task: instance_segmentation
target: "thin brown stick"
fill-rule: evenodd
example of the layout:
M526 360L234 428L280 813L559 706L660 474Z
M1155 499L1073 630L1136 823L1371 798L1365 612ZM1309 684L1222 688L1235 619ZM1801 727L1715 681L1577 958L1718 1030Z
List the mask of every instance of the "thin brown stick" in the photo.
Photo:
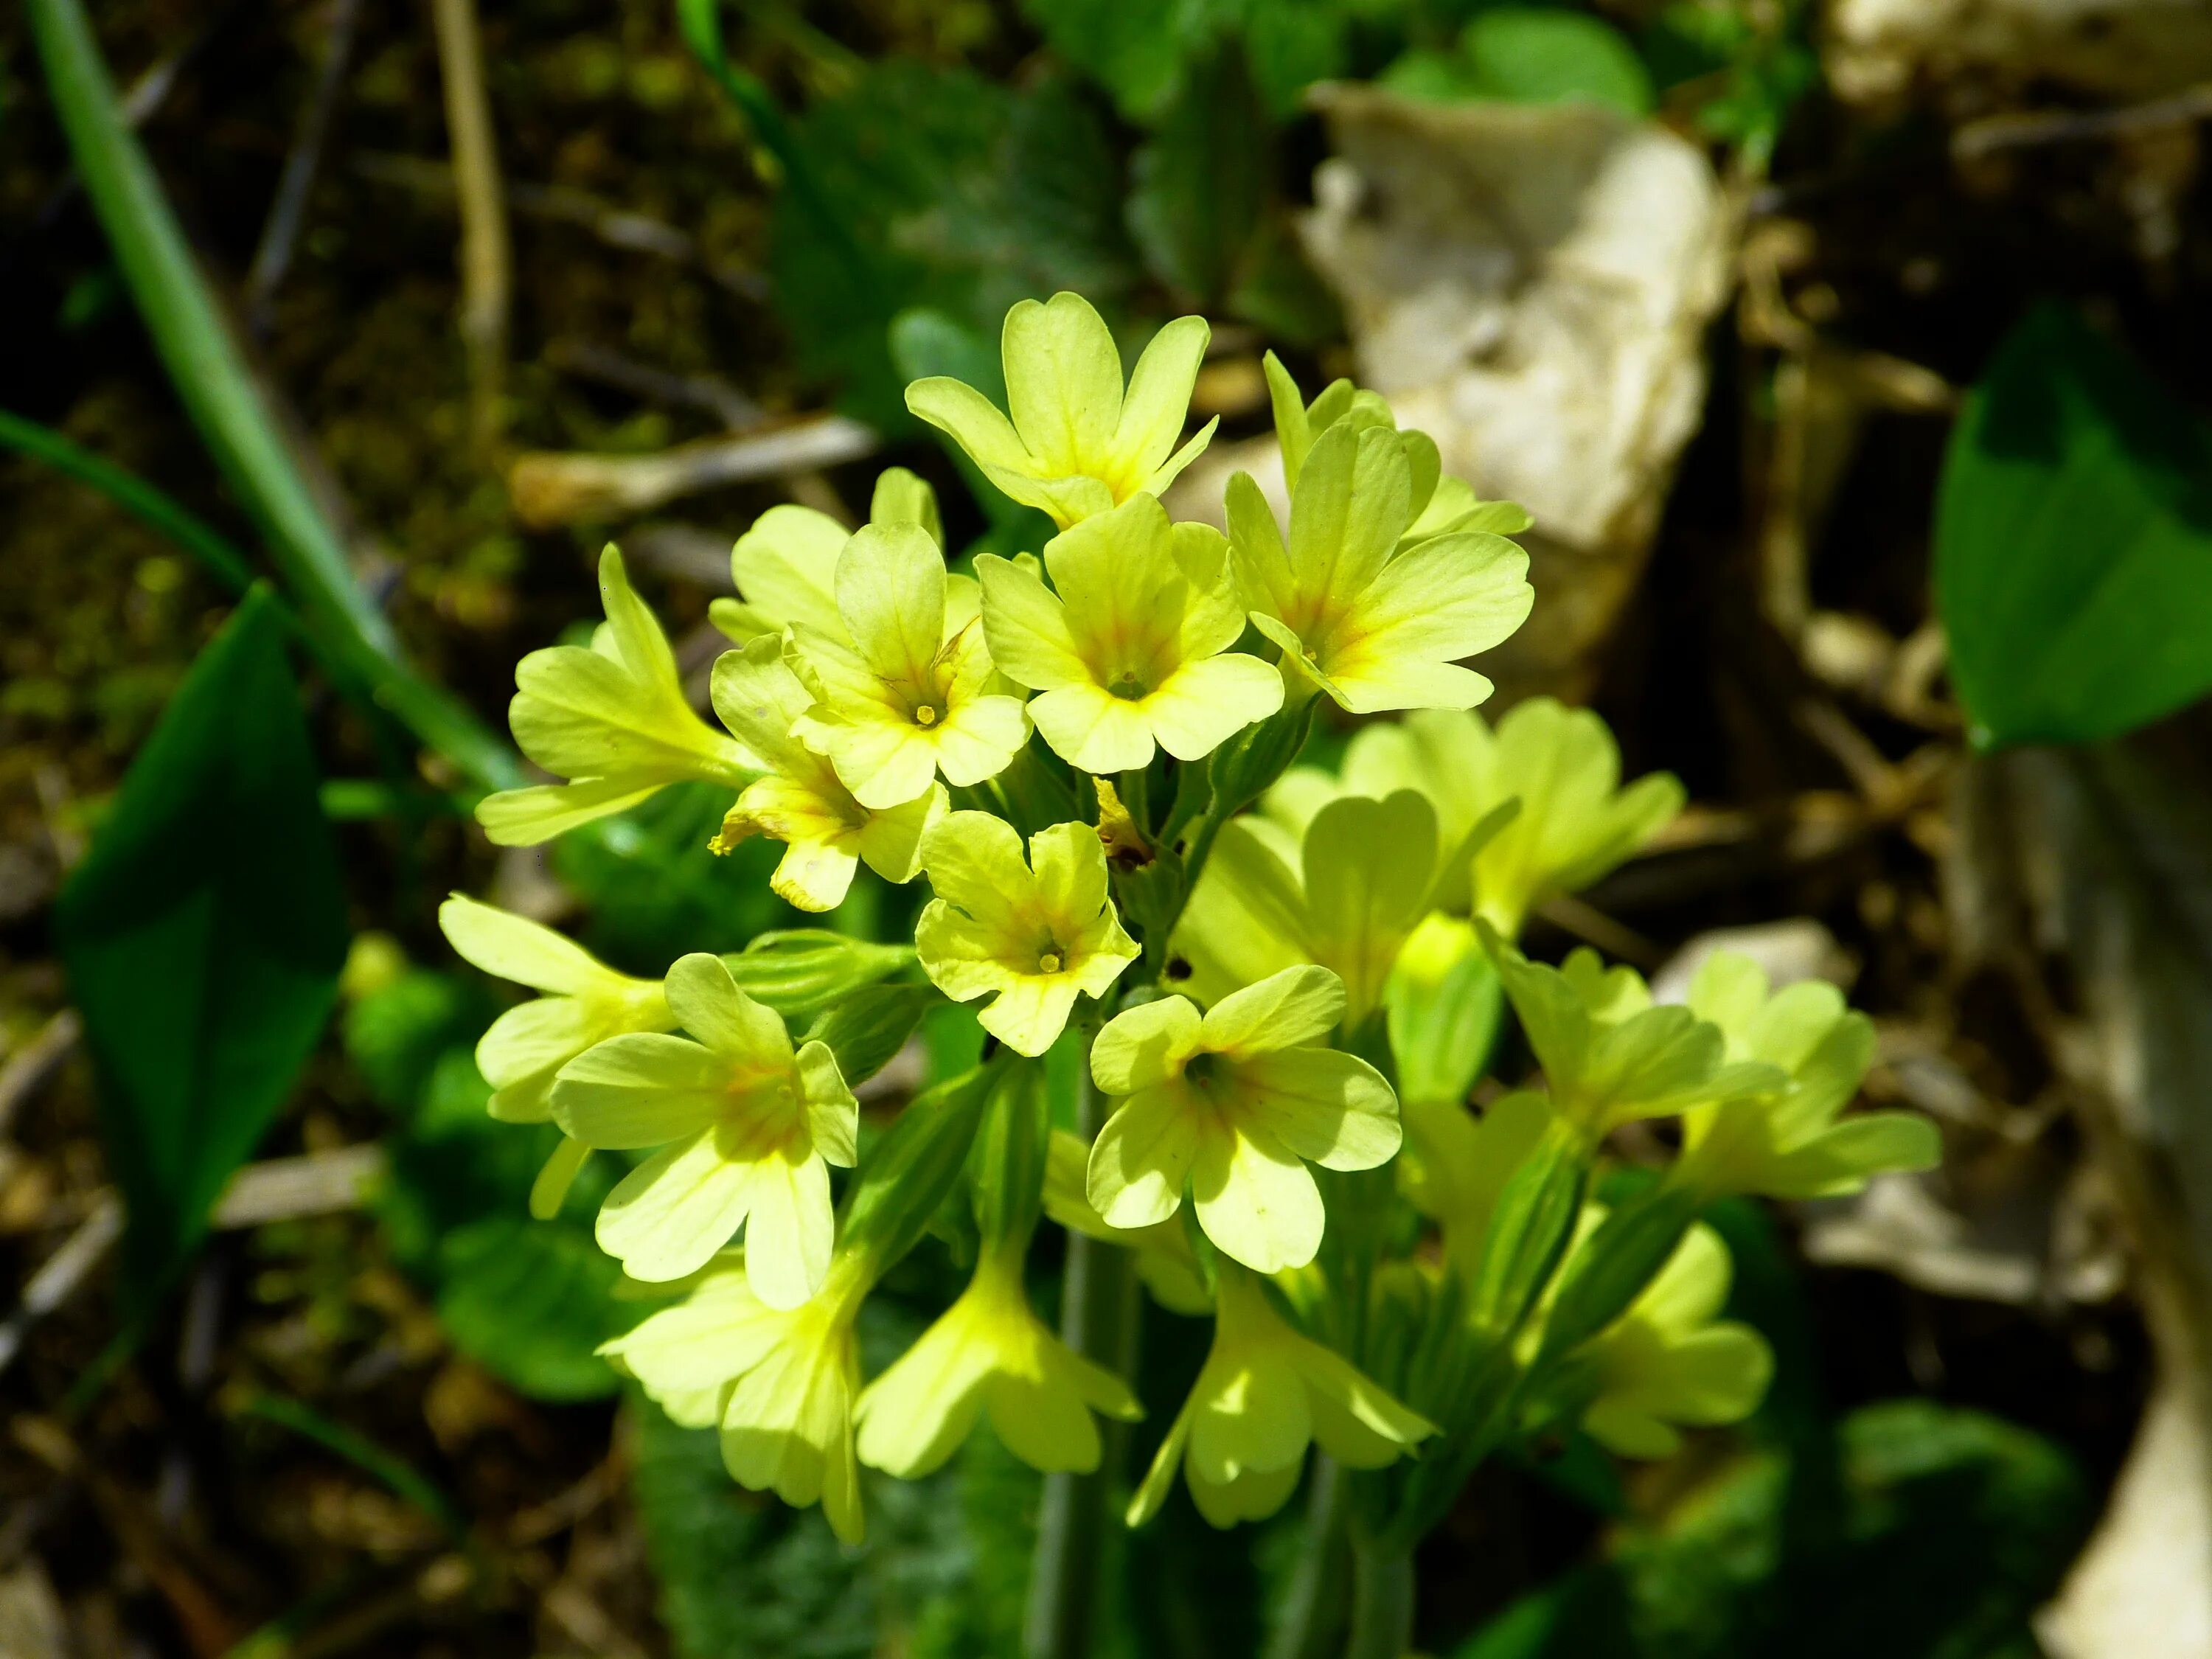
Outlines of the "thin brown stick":
M462 232L460 329L469 361L474 436L480 453L489 455L500 432L512 286L512 252L474 0L432 0Z
M350 61L362 0L332 0L322 57L246 282L242 308L248 326L257 333L265 332L275 295L289 269L304 220L306 207Z
M849 462L873 453L881 441L872 430L841 416L823 416L756 434L706 440L653 455L635 456L537 452L519 456L509 473L509 489L519 518L534 528L549 528L568 523L608 523L651 510L677 498L713 489Z
M2212 82L2155 100L2104 110L2011 112L1990 116L1963 125L1953 136L1951 146L1954 160L1973 161L2003 149L2097 139L2117 138L2212 119Z

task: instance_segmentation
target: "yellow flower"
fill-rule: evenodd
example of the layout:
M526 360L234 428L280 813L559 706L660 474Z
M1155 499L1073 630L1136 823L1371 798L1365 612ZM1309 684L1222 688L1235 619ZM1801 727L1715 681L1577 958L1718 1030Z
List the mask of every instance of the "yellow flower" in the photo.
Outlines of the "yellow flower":
M956 786L977 784L1001 771L1026 740L1027 725L1020 699L988 690L993 671L980 623L947 631L947 575L940 550L924 529L913 524L864 526L848 542L836 568L836 601L846 638L795 625L791 664L817 705L794 723L793 736L831 761L839 778L860 804L878 811L898 806L924 795L939 773Z
M1411 523L1400 542L1401 549L1443 533L1479 532L1510 536L1528 528L1534 520L1517 503L1481 501L1466 482L1441 474L1441 459L1435 444L1425 433L1409 429L1397 433L1409 465ZM1396 431L1395 416L1380 393L1356 387L1349 379L1337 379L1307 404L1288 372L1271 350L1262 357L1287 487L1295 489L1304 459L1316 435L1340 421L1358 430L1376 428Z
M599 577L607 618L589 647L556 647L530 653L518 665L509 720L518 744L532 762L569 782L500 792L479 803L476 814L491 841L502 845L533 845L580 824L636 805L671 783L698 778L740 789L763 769L757 757L698 717L684 699L672 653L659 624L629 586L620 556L611 545L602 553Z
M836 600L835 580L837 563L851 536L844 526L819 510L785 503L768 509L735 544L731 558L732 576L742 599L718 599L711 603L708 615L717 628L739 644L797 626L851 644ZM943 537L936 499L929 485L907 469L894 467L879 475L872 503L871 523L919 525L942 547ZM975 617L977 593L972 578L951 576L947 591L948 635Z
M1219 534L1201 525L1171 525L1157 499L1142 494L1084 520L1048 543L1042 559L1054 586L1012 562L987 554L977 560L985 631L993 659L1009 678L1041 693L1027 707L1046 742L1068 763L1095 775L1136 769L1150 763L1157 744L1180 761L1200 759L1234 732L1276 712L1284 700L1281 676L1270 664L1228 650L1243 630L1243 620Z
M1086 1188L1091 1145L1068 1130L1054 1129L1049 1141L1042 1195L1043 1213L1066 1230L1132 1249L1139 1279L1156 1302L1171 1312L1200 1316L1211 1311L1212 1300L1181 1222L1170 1219L1147 1227L1124 1230L1108 1224L1090 1202Z
M672 967L665 991L669 1007L696 1042L669 1035L630 1035L605 1042L564 1066L554 1087L553 1110L565 1129L585 1145L611 1149L659 1148L612 1189L598 1218L598 1241L634 1278L654 1282L682 1278L705 1265L743 1223L747 1230L746 1266L754 1295L773 1308L793 1308L816 1292L828 1271L835 1230L826 1163L854 1164L858 1109L826 1044L809 1041L794 1052L781 1018L738 989L719 957L697 952Z
M1042 1055L1062 1031L1079 994L1099 999L1139 953L1109 902L1104 854L1091 827L1079 822L1056 824L1031 836L1027 862L1018 832L1002 820L981 811L954 811L938 823L922 841L922 860L936 894L920 918L915 939L921 963L929 977L950 999L963 1002L997 994L978 1016L985 1030L1024 1055Z
M1604 969L1595 953L1583 947L1571 954L1562 969L1531 963L1486 925L1478 923L1531 1048L1542 1066L1548 1094L1559 1112L1594 1140L1631 1120L1683 1113L1692 1106L1778 1091L1787 1081L1778 1068L1754 1060L1729 1060L1721 1032L1683 1006L1653 1006L1643 981L1627 968Z
M1871 1112L1840 1116L1856 1092L1874 1053L1874 1028L1863 1016L1850 1011L1835 987L1814 981L1792 985L1769 997L1767 976L1755 962L1735 952L1717 952L1703 965L1692 983L1687 1006L1723 1031L1731 1059L1771 1064L1788 1079L1778 1091L1698 1104L1685 1112L1683 1152L1672 1178L1705 1194L1749 1194L1790 1199L1830 1197L1857 1191L1876 1173L1933 1169L1941 1160L1941 1138L1933 1121L1914 1112Z
M860 1381L852 1324L869 1281L857 1261L842 1259L818 1295L794 1309L770 1307L755 1294L740 1252L718 1256L683 1302L650 1316L599 1350L635 1376L672 1419L686 1427L718 1427L724 1462L732 1478L749 1489L772 1491L787 1503L801 1508L819 1502L835 1534L848 1545L861 1542L865 1532L851 1417Z
M1681 1449L1676 1425L1718 1425L1741 1420L1756 1409L1772 1376L1772 1355L1763 1338L1747 1325L1718 1319L1728 1294L1732 1267L1724 1244L1709 1227L1692 1227L1665 1266L1620 1319L1577 1350L1576 1358L1593 1377L1597 1395L1583 1413L1583 1425L1601 1443L1625 1457L1666 1458ZM1601 1215L1594 1207L1584 1219L1593 1224Z
M1202 1016L1188 999L1174 995L1125 1011L1105 1027L1094 1042L1090 1063L1097 1086L1121 1100L1101 1130L1088 1162L1086 1194L1108 1224L1132 1229L1157 1225L1176 1213L1188 1182L1200 1227L1220 1249L1261 1273L1304 1266L1316 1257L1327 1219L1320 1192L1305 1161L1340 1170L1370 1169L1391 1158L1401 1141L1395 1099L1381 1073L1355 1056L1320 1047L1344 1014L1344 987L1328 969L1310 965L1288 968L1221 1000Z
M1174 935L1172 948L1192 969L1187 988L1204 1003L1301 962L1329 968L1345 984L1346 1030L1355 1029L1377 1006L1401 949L1428 910L1437 863L1435 812L1423 795L1403 789L1381 800L1348 796L1315 812L1300 838L1267 817L1248 815L1231 820L1221 832Z
M910 881L920 870L920 838L946 808L945 791L933 781L917 799L881 811L862 805L840 780L830 763L792 738L792 730L811 701L784 659L779 640L766 635L722 656L714 667L714 704L723 722L760 756L770 769L743 791L712 845L720 853L757 833L786 842L788 848L769 882L776 894L801 910L826 911L843 902L860 860L894 884Z
M1540 1140L1553 1115L1542 1095L1517 1091L1494 1101L1477 1117L1458 1102L1405 1100L1401 1105L1407 1146L1397 1166L1400 1188L1418 1210L1441 1225L1446 1261L1469 1276L1479 1265L1490 1221L1508 1179Z
M1172 455L1211 331L1202 319L1186 316L1163 327L1140 356L1124 394L1120 355L1104 323L1087 300L1064 291L1045 303L1025 300L1010 309L1003 328L1002 351L1011 421L981 393L960 381L939 376L915 382L905 393L910 411L952 436L995 486L1013 500L1043 509L1063 528L1143 493L1157 495L1207 446L1218 419Z
M1476 826L1491 823L1488 832L1440 872L1434 902L1454 915L1479 915L1507 938L1516 937L1530 910L1546 896L1586 888L1620 865L1680 812L1684 797L1680 783L1668 773L1650 774L1621 788L1618 748L1601 717L1540 696L1517 705L1492 729L1473 712L1428 710L1362 728L1347 746L1340 777L1305 766L1291 769L1268 793L1267 813L1297 828L1325 802L1347 793L1380 798L1403 787L1421 791L1437 809L1443 847L1455 848ZM1517 809L1492 824L1492 814L1516 802Z
M1207 1360L1128 1510L1128 1524L1139 1525L1159 1510L1181 1462L1196 1506L1218 1528L1273 1514L1294 1490L1309 1443L1317 1439L1325 1452L1350 1468L1380 1468L1437 1431L1433 1425L1401 1404L1340 1356L1296 1332L1273 1308L1260 1279L1230 1263L1219 1267L1217 1323Z
M1513 543L1487 532L1453 532L1399 550L1412 519L1412 480L1404 446L1396 432L1339 421L1315 439L1293 490L1287 547L1270 507L1249 473L1232 477L1227 495L1229 533L1237 575L1255 625L1284 651L1284 659L1350 712L1474 706L1491 695L1491 682L1455 662L1502 642L1524 621L1532 603L1525 553Z
M1133 1421L1142 1410L1121 1379L1070 1350L1037 1319L1029 1305L1022 1279L1022 1249L986 1249L966 1291L901 1358L866 1389L857 1406L860 1461L903 1479L919 1479L942 1466L986 1413L1000 1440L1023 1461L1042 1471L1092 1471L1099 1465L1101 1445L1092 1411Z
M550 1121L555 1076L569 1060L605 1039L627 1032L669 1032L676 1024L659 981L636 979L610 969L564 935L526 919L454 893L440 907L439 925L457 953L480 970L548 994L502 1012L480 1038L476 1052L477 1066L495 1091L488 1104L490 1115L505 1122L527 1123ZM532 1191L531 1212L543 1219L556 1212L587 1150L563 1138Z

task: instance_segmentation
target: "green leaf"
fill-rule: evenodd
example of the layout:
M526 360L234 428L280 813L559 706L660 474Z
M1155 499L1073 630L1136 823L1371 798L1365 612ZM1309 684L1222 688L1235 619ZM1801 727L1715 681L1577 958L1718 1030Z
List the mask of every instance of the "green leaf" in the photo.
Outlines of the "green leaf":
M530 1397L557 1402L605 1397L616 1391L617 1376L595 1351L600 1344L628 1329L650 1307L614 1299L621 1269L595 1243L587 1207L581 1215L565 1206L562 1215L544 1223L507 1208L447 1231L438 1241L434 1305L455 1347ZM594 1209L605 1183L585 1188Z
M1090 101L1064 80L1044 80L1015 91L968 72L895 58L867 64L848 89L813 106L793 128L793 141L869 254L880 280L865 287L853 281L850 258L796 197L778 198L770 265L779 304L805 373L842 381L848 409L880 426L905 425L902 377L891 362L890 328L901 311L933 309L993 337L1013 301L1073 288L1109 312L1135 281L1135 263L1117 215L1121 169Z
M1234 24L1244 9L1243 0L1024 0L1023 12L1038 27L1062 60L1081 70L1109 92L1121 114L1142 122L1154 117L1172 94L1185 62L1204 52L1220 32Z
M109 1163L126 1204L125 1300L138 1313L150 1307L203 1237L212 1201L267 1131L331 1014L349 939L346 906L332 836L319 809L317 770L274 599L257 588L202 654L130 769L101 832L61 895L57 921L59 944L100 1077L101 1123Z
M1245 67L1243 52L1231 42L1190 65L1153 135L1138 148L1133 160L1133 186L1127 210L1129 226L1152 272L1200 306L1214 302L1227 291L1253 246L1267 203L1270 173L1269 125Z
M1519 102L1549 103L1580 99L1611 106L1637 117L1650 112L1655 97L1648 71L1629 41L1615 28L1597 17L1558 9L1506 6L1484 11L1468 24L1459 42L1477 80L1490 97Z
M2187 704L2212 689L2212 434L2127 356L2068 309L2051 304L2033 311L2001 347L1954 429L1939 490L1935 529L1935 597L1949 641L1950 671L1977 745L2093 741L2118 735Z
M1459 1649L1455 1659L1747 1659L1758 1656L1908 1654L1924 1659L2026 1659L2039 1651L2031 1634L2031 1614L2055 1589L2090 1518L2084 1482L2063 1451L2036 1434L1990 1417L1912 1399L1867 1407L1843 1420L1838 1436L1843 1480L1832 1504L1801 1502L1788 1460L1773 1452L1743 1458L1680 1503L1659 1528L1629 1536L1611 1561L1569 1574L1517 1603Z
M1592 15L1549 8L1504 6L1480 12L1462 32L1455 53L1419 48L1400 58L1379 77L1382 84L1404 94L1446 103L1484 100L1540 104L1580 100L1613 106L1633 116L1649 115L1656 101L1650 73L1629 41L1613 27Z
M919 1482L899 1481L863 1471L868 1537L856 1550L839 1546L817 1507L798 1511L736 1486L724 1470L714 1432L679 1428L650 1403L633 1398L636 1452L633 1485L651 1562L660 1588L659 1612L680 1659L866 1659L889 1652L934 1659L1017 1652L1039 1481L980 1425L949 1468ZM879 1290L860 1313L860 1343L875 1369L919 1333L921 1316Z

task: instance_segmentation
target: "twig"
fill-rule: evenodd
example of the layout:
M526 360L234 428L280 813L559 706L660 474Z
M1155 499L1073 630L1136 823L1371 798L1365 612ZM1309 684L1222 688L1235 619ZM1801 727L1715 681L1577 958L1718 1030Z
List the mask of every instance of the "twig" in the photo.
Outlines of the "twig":
M292 148L288 155L245 286L243 308L248 326L258 334L265 331L274 296L288 270L296 245L313 181L317 172L350 58L362 0L332 0L325 51Z
M710 531L689 523L661 522L641 526L626 534L622 547L626 556L659 571L662 574L692 582L716 594L728 595L736 592L731 568L731 538L726 532Z
M371 1144L247 1165L234 1176L215 1206L210 1223L217 1231L240 1230L284 1220L339 1212L360 1206L386 1164L381 1148ZM21 1304L0 1325L0 1371L13 1363L32 1327L70 1300L121 1236L123 1206L111 1188L94 1192L77 1227L25 1284Z
M380 1146L371 1144L340 1147L297 1157L266 1160L240 1168L216 1203L210 1223L217 1230L241 1230L281 1221L344 1212L358 1207L386 1170L386 1158Z
M0 1370L4 1370L16 1356L33 1326L68 1301L120 1237L124 1218L120 1204L110 1194L99 1203L57 1250L40 1266L25 1285L20 1306L0 1323Z
M462 230L460 327L469 358L475 436L480 452L488 455L498 439L512 289L512 256L474 0L433 0L433 10Z
M842 416L825 416L756 434L707 440L647 457L536 452L519 457L509 474L509 488L519 518L540 530L577 522L604 522L648 511L676 498L715 488L856 460L874 452L880 441L872 429Z
M2106 110L2002 113L1964 124L1952 137L1951 146L1954 161L1973 161L2004 149L2101 138L2121 137L2212 118L2212 82L2156 100Z
M562 373L623 390L644 401L670 406L695 408L714 415L734 433L760 425L766 415L760 404L718 375L686 375L640 362L620 352L589 342L556 339L545 347L544 361Z
M82 1036L82 1019L74 1009L64 1008L50 1018L33 1037L0 1066L0 1138L9 1133L19 1109L46 1085L76 1047Z
M507 204L515 213L581 228L608 246L696 267L733 295L757 304L768 298L769 286L760 274L733 264L709 261L690 233L656 219L615 206L574 188L511 180L507 185ZM417 157L376 152L362 152L354 156L353 171L363 179L451 202L456 193L453 169L444 163Z

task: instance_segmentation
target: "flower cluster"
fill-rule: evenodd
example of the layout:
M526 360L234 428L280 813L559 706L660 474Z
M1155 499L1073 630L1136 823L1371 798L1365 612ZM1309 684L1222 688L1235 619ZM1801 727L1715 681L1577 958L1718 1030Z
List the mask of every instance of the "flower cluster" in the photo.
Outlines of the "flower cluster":
M1682 804L1671 777L1620 781L1618 750L1597 717L1537 698L1486 724L1491 682L1466 664L1510 635L1530 611L1522 510L1442 475L1436 445L1346 380L1309 401L1272 356L1266 365L1290 498L1286 522L1239 472L1212 524L1176 520L1162 496L1212 432L1180 441L1208 329L1194 317L1160 330L1128 376L1098 314L1068 294L1015 307L1004 330L1006 409L948 379L917 382L908 401L1003 492L1058 527L1033 553L950 557L934 495L910 471L886 472L859 529L805 507L775 507L737 542L708 720L688 701L666 641L609 548L599 566L607 620L591 641L525 658L512 716L518 742L557 781L490 797L478 816L495 842L542 842L689 780L725 790L728 810L706 857L758 836L782 843L773 890L799 911L836 912L862 878L917 888L909 944L800 930L678 960L656 981L617 974L549 929L459 896L441 915L454 949L483 969L544 994L501 1017L478 1051L496 1116L562 1132L532 1206L550 1214L591 1151L625 1162L597 1218L599 1241L661 1305L605 1350L677 1421L718 1429L731 1474L862 1534L861 1465L909 1479L942 1466L980 1423L1042 1471L1094 1470L1141 1407L1117 1357L1065 1339L1031 1305L1028 1261L1047 1219L1109 1271L1126 1260L1164 1309L1213 1321L1212 1351L1127 1507L1139 1525L1183 1482L1215 1525L1270 1515L1294 1490L1310 1444L1358 1475L1363 1531L1410 1541L1441 1515L1469 1469L1518 1436L1567 1429L1629 1456L1667 1455L1686 1427L1735 1421L1758 1404L1770 1365L1758 1334L1720 1318L1729 1262L1698 1212L1721 1194L1825 1195L1934 1159L1934 1131L1917 1117L1845 1113L1871 1055L1868 1024L1826 986L1770 987L1747 961L1714 957L1683 1006L1656 1006L1642 978L1579 950L1557 968L1527 959L1516 942L1528 918L1637 854ZM854 1332L877 1284L930 1232L960 1240L969 1283L900 1358L864 1379ZM964 1004L987 1036L981 1056L865 1134L854 1092L932 1012ZM1616 1128L1656 1116L1680 1120L1680 1157L1595 1202L1590 1185ZM1499 1054L1526 1052L1537 1073L1480 1092ZM1334 714L1403 714L1334 744ZM1509 1008L1526 1045L1496 1044Z

